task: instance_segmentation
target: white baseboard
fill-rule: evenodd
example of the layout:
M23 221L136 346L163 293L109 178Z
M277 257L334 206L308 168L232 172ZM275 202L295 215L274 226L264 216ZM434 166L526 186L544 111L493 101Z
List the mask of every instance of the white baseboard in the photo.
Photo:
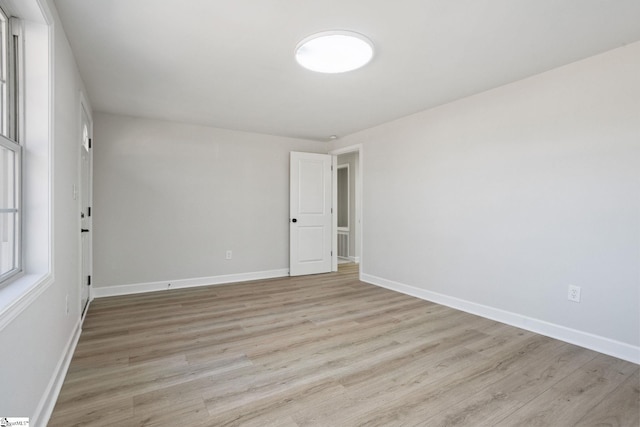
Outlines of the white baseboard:
M79 320L71 336L59 361L33 417L30 421L31 425L38 426L46 426L52 414L69 367L79 339L81 334L82 326L82 320Z
M434 292L367 274L362 273L359 280L422 299L513 326L583 347L640 365L640 348L604 337L577 330L503 310Z
M239 282L284 277L289 275L289 269L281 269L257 272L233 274L199 278L172 280L156 282L108 286L97 286L92 289L92 298L98 298L161 291L172 289L176 289L196 287L216 285Z
M358 263L360 262L360 257L355 257L349 256L349 259L351 262Z

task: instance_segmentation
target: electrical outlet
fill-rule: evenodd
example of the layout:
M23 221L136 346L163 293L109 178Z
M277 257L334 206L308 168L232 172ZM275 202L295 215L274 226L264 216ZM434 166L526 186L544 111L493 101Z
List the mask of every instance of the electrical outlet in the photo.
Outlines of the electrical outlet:
M232 250L227 250L226 253L226 260L231 260L233 255L232 252Z
M582 289L578 286L573 285L569 285L568 290L568 300L578 303L580 302L581 290Z

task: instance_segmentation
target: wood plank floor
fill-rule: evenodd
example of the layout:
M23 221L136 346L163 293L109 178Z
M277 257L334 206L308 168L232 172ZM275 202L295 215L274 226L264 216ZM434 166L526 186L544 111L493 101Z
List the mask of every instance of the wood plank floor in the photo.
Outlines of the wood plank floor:
M204 426L638 426L640 422L640 366L555 340L360 282L355 266L343 265L338 273L299 278L285 278L238 284L100 299L93 302L49 426L132 426L155 425Z

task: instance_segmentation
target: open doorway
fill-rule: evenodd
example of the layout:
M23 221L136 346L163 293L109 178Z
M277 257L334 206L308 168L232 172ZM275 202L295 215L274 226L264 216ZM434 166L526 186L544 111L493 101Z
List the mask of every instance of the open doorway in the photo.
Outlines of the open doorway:
M330 152L336 157L335 179L336 183L336 197L337 225L334 229L338 264L360 264L361 260L362 224L362 214L361 191L362 187L361 146L354 146Z
M349 174L352 170L349 163L338 157L337 175L337 250L338 264L348 263L352 254L354 223L352 216L354 210L351 198L354 193L352 186L354 181ZM349 156L352 154L342 155Z

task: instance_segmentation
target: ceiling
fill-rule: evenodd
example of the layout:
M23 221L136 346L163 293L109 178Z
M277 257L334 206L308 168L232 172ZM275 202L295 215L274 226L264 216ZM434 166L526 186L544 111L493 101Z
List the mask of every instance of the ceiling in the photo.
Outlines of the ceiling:
M330 135L342 136L536 74L633 42L640 40L640 0L380 0L55 0L94 110L104 112L184 122L238 130L326 141ZM297 42L313 33L333 29L351 30L364 34L376 44L374 60L362 69L343 74L321 74L306 70L295 63L294 52Z

